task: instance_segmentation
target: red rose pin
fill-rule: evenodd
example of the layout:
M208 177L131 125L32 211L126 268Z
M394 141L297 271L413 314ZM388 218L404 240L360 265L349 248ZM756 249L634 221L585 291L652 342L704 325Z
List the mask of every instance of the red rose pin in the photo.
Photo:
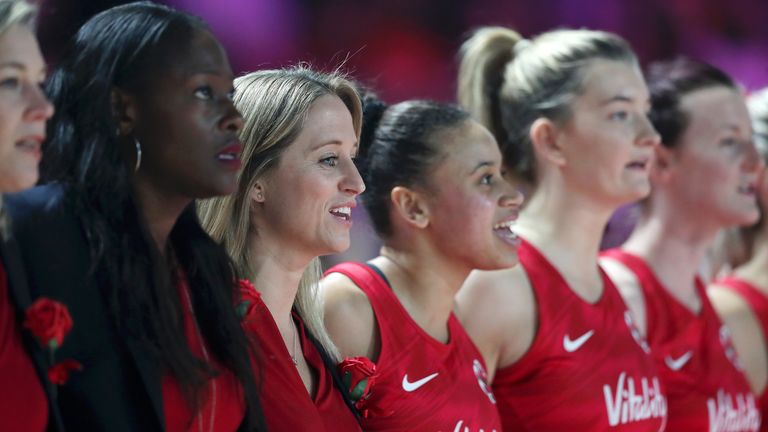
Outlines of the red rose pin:
M72 328L72 320L67 308L61 303L44 297L40 297L25 311L25 319L23 323L23 327L29 330L44 348L56 349L61 346L65 337Z

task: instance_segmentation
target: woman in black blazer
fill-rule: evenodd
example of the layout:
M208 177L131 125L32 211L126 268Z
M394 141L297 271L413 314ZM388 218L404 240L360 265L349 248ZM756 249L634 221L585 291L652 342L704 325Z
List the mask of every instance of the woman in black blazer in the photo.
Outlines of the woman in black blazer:
M174 430L215 431L264 429L251 363L251 350L234 309L236 275L225 251L203 232L195 212L193 200L231 193L235 188L241 146L236 138L243 120L232 104L232 73L224 50L201 21L167 7L146 3L134 3L109 9L88 21L77 33L72 49L51 77L47 90L58 110L49 125L41 171L44 185L7 199L33 296L46 296L67 305L74 327L55 353L55 361L74 360L77 364L66 383L58 386L58 400L65 426L72 431L149 431Z
M31 187L37 181L40 146L45 135L45 123L53 113L53 107L43 94L40 85L45 78L45 66L34 32L35 7L22 0L2 0L0 4L0 194L15 192ZM0 201L0 431L27 431L60 430L55 406L48 407L52 388L45 374L48 363L37 349L31 333L23 330L25 311L32 305L14 241L7 234L9 221Z

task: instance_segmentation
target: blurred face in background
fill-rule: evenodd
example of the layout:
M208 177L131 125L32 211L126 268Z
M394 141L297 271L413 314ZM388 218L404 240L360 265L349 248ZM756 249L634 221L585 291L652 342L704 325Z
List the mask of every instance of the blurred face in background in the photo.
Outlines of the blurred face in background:
M14 25L0 36L0 192L14 192L33 186L38 180L38 165L42 155L41 146L45 136L46 121L53 115L54 109L43 93L41 86L45 78L45 65L36 39L31 29L23 25Z
M757 195L760 190L759 177L762 161L755 148L752 138L752 130L749 115L743 98L738 90L722 86L698 90L685 95L681 100L681 109L686 113L687 125L675 147L669 151L671 165L669 187L672 195L679 204L696 211L697 218L704 218L720 227L750 224L758 219Z

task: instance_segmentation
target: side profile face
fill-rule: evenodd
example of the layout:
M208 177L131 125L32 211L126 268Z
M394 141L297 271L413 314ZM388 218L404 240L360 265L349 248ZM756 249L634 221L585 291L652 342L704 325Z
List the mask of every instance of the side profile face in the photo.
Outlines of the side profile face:
M625 62L602 60L596 60L586 69L583 85L583 92L574 99L571 105L571 116L561 127L558 136L565 160L562 170L567 182L579 192L611 206L618 206L645 197L650 191L649 173L653 155L653 146L658 144L658 135L647 118L649 106L649 94L642 75L636 66Z
M520 240L509 230L516 219L523 200L522 194L514 189L502 176L502 157L495 139L488 130L475 121L469 120L458 127L440 131L431 137L432 142L439 147L443 157L428 177L427 202L429 210L429 224L427 228L442 252L459 265L464 265L471 269L489 270L510 267L517 263L517 249Z
M45 78L45 65L35 36L28 27L21 25L14 25L0 36L0 192L14 192L33 186L38 180L38 165L42 155L41 145L45 137L45 122L53 115L53 107L44 95L40 87Z
M237 135L243 124L243 119L232 103L233 87L233 76L225 51L209 32L197 30L186 48L173 51L174 61L168 62L170 66L151 79L142 95L131 95L135 104L135 127L131 134L139 140L142 148L141 166L136 175L141 181L170 195L196 199L232 193L237 188L236 176L241 164L239 159L242 148Z
M681 108L686 115L688 122L675 148L671 150L670 161L671 166L669 188L679 204L695 211L699 218L706 218L719 226L744 225L756 221L758 217L756 198L758 190L758 177L762 164L753 142L751 123L743 97L737 90L722 86L703 89L686 94L681 100Z
M356 205L356 198L364 189L363 181L353 161L358 145L351 114L345 104L336 95L326 95L317 99L309 109L300 134L286 149L275 167L259 180L251 194L251 198L259 209L255 219L257 234L261 237L269 236L281 247L311 259L317 256L342 252L350 246L351 211Z

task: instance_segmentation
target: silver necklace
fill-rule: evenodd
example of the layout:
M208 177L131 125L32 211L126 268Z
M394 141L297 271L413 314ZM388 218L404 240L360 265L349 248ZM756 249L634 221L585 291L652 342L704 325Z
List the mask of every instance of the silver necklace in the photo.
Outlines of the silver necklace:
M297 338L298 340L297 333L298 333L294 322L291 326L293 330L293 353L288 352L295 366L298 366L298 361L296 356L297 350Z
M205 359L206 363L210 363L209 356L202 335L198 326L196 316L188 290L187 290L186 285L184 291L186 301L193 319L193 324L197 335L200 341L204 359ZM209 432L213 432L214 426L216 407L216 403L217 387L215 378L211 378L212 396L212 405L209 424ZM198 431L202 432L204 431L202 410L200 410L197 415L198 423Z

